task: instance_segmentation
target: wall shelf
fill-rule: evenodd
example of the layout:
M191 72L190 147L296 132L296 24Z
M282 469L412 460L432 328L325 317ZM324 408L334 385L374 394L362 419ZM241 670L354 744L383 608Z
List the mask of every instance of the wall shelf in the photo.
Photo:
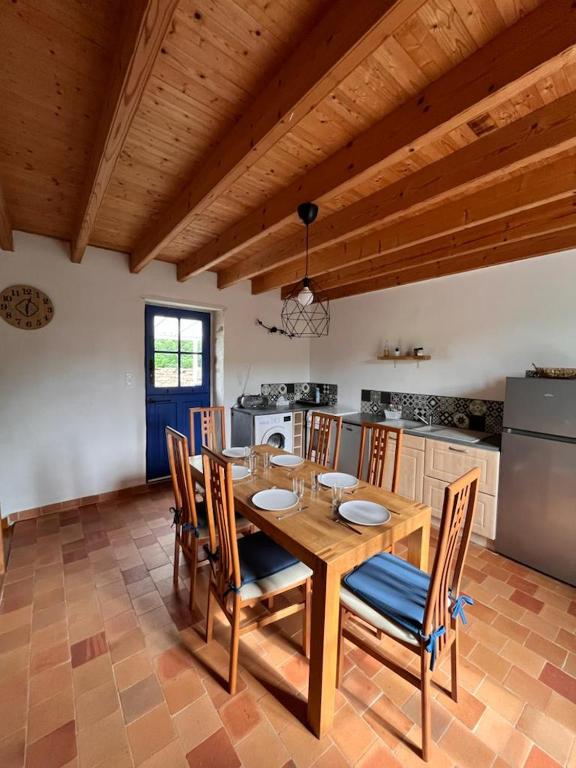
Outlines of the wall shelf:
M432 359L430 355L423 355L419 356L411 355L406 355L394 356L391 355L387 356L378 356L377 359L380 362L393 362L395 366L399 362L415 362L418 364L422 361L427 361Z

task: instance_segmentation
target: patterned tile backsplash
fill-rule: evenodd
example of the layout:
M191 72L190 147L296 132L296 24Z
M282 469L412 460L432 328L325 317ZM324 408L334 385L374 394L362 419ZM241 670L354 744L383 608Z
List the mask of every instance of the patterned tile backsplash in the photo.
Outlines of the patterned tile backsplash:
M310 402L314 402L316 388L319 387L321 394L321 402L326 404L333 405L337 404L337 397L338 389L337 385L320 383L304 382L306 383L289 383L261 384L261 395L268 398L271 403L276 402L281 395L290 402L298 400L310 400Z
M362 390L361 397L361 409L363 413L384 414L384 409L392 406L402 410L402 418L413 419L419 415L427 418L431 416L433 424L492 433L502 432L503 410L503 401L497 401L433 395Z

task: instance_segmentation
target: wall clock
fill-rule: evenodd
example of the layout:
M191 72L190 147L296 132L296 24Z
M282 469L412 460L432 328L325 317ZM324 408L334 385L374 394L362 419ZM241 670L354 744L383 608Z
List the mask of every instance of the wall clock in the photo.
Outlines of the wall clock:
M27 285L14 285L6 288L0 293L0 315L6 322L15 327L27 330L37 329L45 326L52 320L54 313L54 307L50 298L44 293L38 289Z

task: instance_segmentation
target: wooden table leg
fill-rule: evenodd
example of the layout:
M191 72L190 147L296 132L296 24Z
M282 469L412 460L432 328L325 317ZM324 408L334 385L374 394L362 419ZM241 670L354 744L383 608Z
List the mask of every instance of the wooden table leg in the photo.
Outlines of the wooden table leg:
M331 726L333 721L336 684L340 587L340 573L336 568L325 563L321 563L314 571L312 593L311 642L308 705L308 722L311 730L319 738L325 735Z
M408 536L405 540L408 547L408 553L407 558L409 562L424 571L428 571L429 550L430 538L430 517L423 524L423 525Z

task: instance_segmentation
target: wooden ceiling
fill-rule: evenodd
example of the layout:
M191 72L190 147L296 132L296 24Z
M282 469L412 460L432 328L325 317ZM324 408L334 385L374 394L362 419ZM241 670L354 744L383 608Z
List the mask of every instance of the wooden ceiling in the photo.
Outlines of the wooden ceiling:
M263 0L1 0L0 13L0 247L12 249L12 228L69 240L71 260L81 262L88 243L130 253L130 269L137 274L155 258L174 263L177 279L184 280L205 270L216 271L221 289L251 278L253 293L282 288L285 294L304 274L303 229L294 212L298 203L310 199L320 204L319 220L310 228L310 273L332 299L576 247L576 3L567 0Z

